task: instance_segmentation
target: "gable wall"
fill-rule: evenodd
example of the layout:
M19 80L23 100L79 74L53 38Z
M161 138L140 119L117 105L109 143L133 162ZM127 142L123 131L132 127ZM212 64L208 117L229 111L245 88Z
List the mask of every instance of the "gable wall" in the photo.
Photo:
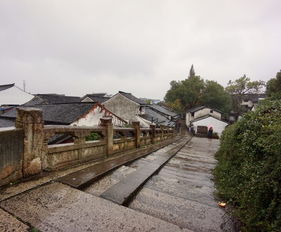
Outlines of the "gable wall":
M80 102L93 102L93 100L91 98L87 97L85 98Z
M135 120L137 115L140 114L140 106L139 104L132 101L122 95L118 93L119 94L117 94L102 104L106 107L106 108L118 116L124 119L129 121L133 121Z
M216 119L212 117L209 117L195 122L193 122L195 132L197 132L197 126L207 126L205 127L212 126L213 128L213 130L216 134L217 132L220 137L222 133L225 128L228 124L222 121Z
M191 121L197 118L204 117L202 116L210 115L218 119L221 119L221 113L217 111L213 110L213 113L211 113L212 108L205 107L207 108L204 108L195 112L194 111L194 115L193 117L189 111L186 115L186 125L189 126L190 122Z
M73 126L96 126L100 125L100 119L103 117L107 117L111 116L112 118L112 122L114 126L117 126L121 127L125 125L125 123L117 117L104 109L98 105L97 106L93 108L90 112L79 119L71 124Z

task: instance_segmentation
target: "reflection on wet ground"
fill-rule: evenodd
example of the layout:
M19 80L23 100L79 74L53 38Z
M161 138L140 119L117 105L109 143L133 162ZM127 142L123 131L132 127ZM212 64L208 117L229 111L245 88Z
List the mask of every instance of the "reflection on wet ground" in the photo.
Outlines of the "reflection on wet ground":
M233 231L230 218L225 214L224 210L217 206L217 202L214 198L213 193L215 190L212 180L212 169L216 166L216 161L214 158L214 154L218 148L219 144L219 140L211 140L204 138L198 138L194 137L184 148L163 167L159 173L150 179L136 196L129 206L131 208L186 228L199 232L212 231Z

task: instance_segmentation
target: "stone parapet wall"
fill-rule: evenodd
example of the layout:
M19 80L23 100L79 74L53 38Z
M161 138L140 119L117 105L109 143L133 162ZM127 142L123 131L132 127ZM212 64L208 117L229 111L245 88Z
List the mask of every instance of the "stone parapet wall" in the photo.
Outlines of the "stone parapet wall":
M9 130L7 131L1 131L0 134L0 186L3 185L7 184L21 178L22 176L22 171L23 151L24 147L23 145L24 139L24 135L23 130Z
M21 178L39 174L43 171L50 171L60 169L65 169L88 162L108 160L115 157L126 156L140 153L144 154L145 152L152 151L173 141L177 135L174 129L165 127L157 128L153 125L149 128L140 128L139 122L134 122L132 128L115 128L113 127L111 118L101 118L101 126L95 127L54 126L44 126L43 121L42 111L33 108L23 109L19 108L16 123L16 129L8 132L0 132L0 138L2 138L0 142L1 148L0 161L0 186ZM50 139L57 138L63 135L67 142L60 144L49 145ZM87 141L89 136L94 133L100 136L97 140ZM66 140L69 136L69 141Z

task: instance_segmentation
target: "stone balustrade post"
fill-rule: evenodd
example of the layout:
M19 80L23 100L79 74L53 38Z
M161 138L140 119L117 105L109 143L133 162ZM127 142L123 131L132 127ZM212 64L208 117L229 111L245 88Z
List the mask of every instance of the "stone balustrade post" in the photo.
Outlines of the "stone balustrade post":
M133 122L132 123L132 124L135 130L135 147L138 148L141 146L141 136L140 138L141 134L140 127L140 123L139 121L135 121Z
M151 133L151 143L154 144L155 142L155 130L156 126L154 125L150 125Z
M106 153L107 157L113 153L113 129L112 118L108 117L105 117L100 119L102 128L103 127L105 127L105 132L106 148Z
M17 116L15 125L17 129L22 129L24 132L24 138L23 161L23 176L26 177L32 175L39 174L42 170L42 164L44 153L44 124L42 111L40 109L32 108L17 108Z
M165 127L166 126L160 125L161 133L161 141L164 140L164 131Z

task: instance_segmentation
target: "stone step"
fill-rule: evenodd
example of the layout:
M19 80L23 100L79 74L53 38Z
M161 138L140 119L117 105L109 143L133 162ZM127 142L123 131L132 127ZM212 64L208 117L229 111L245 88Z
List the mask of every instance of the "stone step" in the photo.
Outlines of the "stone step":
M119 182L112 186L99 196L103 198L111 201L120 205L126 205L139 189L145 184L148 179L162 168L181 148L185 146L189 139L188 140L184 140L177 144L170 150L162 153L158 157L147 164L142 166L139 166L136 171L130 174L123 179Z

